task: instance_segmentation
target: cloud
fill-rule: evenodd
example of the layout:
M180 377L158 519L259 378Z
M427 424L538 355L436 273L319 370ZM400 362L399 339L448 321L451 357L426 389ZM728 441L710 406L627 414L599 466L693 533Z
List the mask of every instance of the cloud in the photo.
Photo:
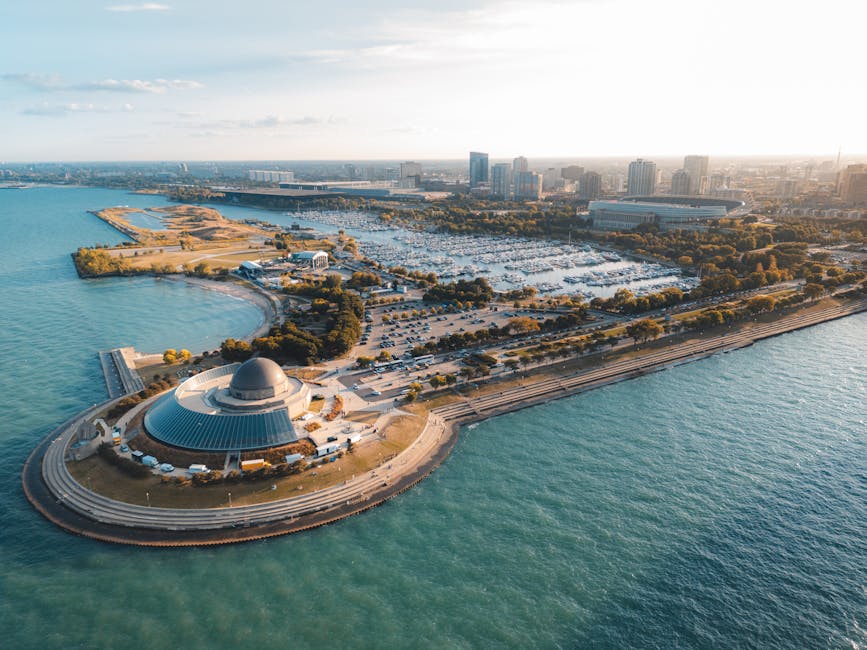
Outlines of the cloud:
M204 84L198 81L178 79L171 80L159 78L154 80L105 79L87 82L71 84L66 82L58 75L47 75L34 73L0 74L0 80L20 84L36 90L51 92L56 92L69 90L91 92L119 92L163 94L171 90L188 90L204 88Z
M325 120L311 116L287 117L280 115L273 114L257 119L227 119L197 124L193 127L200 129L215 129L219 130L232 129L236 130L251 129L280 129L284 127L311 126L334 122L333 118Z
M160 12L172 10L170 6L164 4L154 3L142 3L133 5L131 4L106 6L104 10L112 12L143 12L154 11Z
M52 105L45 102L44 103L24 108L20 112L25 115L49 117L64 117L71 114L80 113L128 113L134 111L134 106L128 103L123 104L118 107L112 106L104 106L82 103L56 104Z
M63 89L65 86L60 76L56 75L49 75L33 73L12 73L0 75L0 80L20 84L34 89L47 91Z
M170 90L185 90L202 88L205 86L199 82L191 80L175 80L157 79L152 81L146 80L104 79L102 80L69 86L75 90L94 91L125 92L163 94Z

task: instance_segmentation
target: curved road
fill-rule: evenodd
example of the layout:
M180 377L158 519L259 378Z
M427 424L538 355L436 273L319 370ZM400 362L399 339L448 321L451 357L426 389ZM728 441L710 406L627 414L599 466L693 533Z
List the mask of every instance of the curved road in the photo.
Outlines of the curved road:
M308 494L262 504L209 509L152 508L116 501L91 491L74 480L64 460L79 424L106 405L96 406L62 424L55 432L40 444L25 464L22 476L27 497L47 518L70 531L108 541L149 545L197 545L240 541L277 535L322 525L373 507L402 492L428 475L448 454L456 439L456 427L447 427L446 421L487 417L495 413L564 396L713 354L719 351L747 346L760 339L867 310L867 299L841 306L831 307L806 314L797 314L750 329L652 351L637 358L617 361L603 367L549 379L433 409L420 437L387 464L346 482Z

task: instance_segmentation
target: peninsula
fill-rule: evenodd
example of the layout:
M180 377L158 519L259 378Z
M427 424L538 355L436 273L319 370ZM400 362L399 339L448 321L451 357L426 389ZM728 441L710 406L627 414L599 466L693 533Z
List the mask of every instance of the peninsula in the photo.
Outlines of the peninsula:
M443 282L435 273L382 264L346 232L313 233L257 221L238 225L210 208L184 205L143 211L117 207L93 213L133 240L119 247L80 249L74 256L81 277L146 273L194 282L251 299L265 311L263 326L245 341L225 340L219 349L196 354L168 348L160 356L118 350L104 356L110 399L63 423L36 448L22 470L26 496L45 517L71 532L110 542L157 546L210 545L258 539L322 526L384 503L429 475L447 456L458 438L460 425L742 347L765 338L867 310L863 272L808 259L807 247L767 246L745 253L758 268L744 282L719 272L691 285L687 275L658 291L637 296L625 289L587 303L581 294L541 295L532 287L497 291L484 277ZM673 274L680 268L642 252L645 261L607 274L614 281L641 273ZM586 248L573 252L590 266L625 260L629 252ZM529 247L542 252L548 244L541 242Z

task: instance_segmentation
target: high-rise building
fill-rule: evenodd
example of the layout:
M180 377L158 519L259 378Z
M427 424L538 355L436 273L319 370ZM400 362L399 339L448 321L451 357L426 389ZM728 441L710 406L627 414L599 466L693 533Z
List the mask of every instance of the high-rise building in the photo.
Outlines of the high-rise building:
M528 159L523 156L520 156L513 159L512 168L513 174L517 174L519 172L525 172L529 171L529 166Z
M845 169L840 172L838 188L841 199L846 203L852 205L867 205L867 164L850 164Z
M720 173L709 175L706 188L701 192L711 194L716 191L721 189L726 188L730 185L730 178L724 174Z
M542 190L542 176L538 173L527 171L515 173L515 199L527 199L536 200L541 198Z
M511 166L507 163L497 163L491 167L491 195L501 198L508 198L510 194L511 176Z
M553 190L562 184L562 180L559 169L551 167L544 170L542 174L543 184L543 190L548 191Z
M421 164L410 161L400 163L400 175L401 187L418 187L420 183L422 168Z
M576 165L571 165L561 169L561 178L568 180L579 181L584 172L584 168L580 166Z
M684 157L683 169L688 173L690 178L689 195L697 195L701 193L702 179L708 175L709 156L689 155Z
M580 180L580 194L581 198L590 200L598 198L601 194L601 176L596 172L592 171L588 171L583 173Z
M400 178L407 178L413 176L421 176L422 170L422 164L411 161L400 163Z
M654 162L644 160L639 158L629 164L628 170L627 187L627 195L632 196L650 196L654 194L656 188L657 168Z
M475 152L470 152L469 157L469 185L471 189L479 186L479 185L488 183L489 177L489 158L487 153Z
M690 195L690 173L683 169L679 169L672 174L671 189L671 194L676 195Z

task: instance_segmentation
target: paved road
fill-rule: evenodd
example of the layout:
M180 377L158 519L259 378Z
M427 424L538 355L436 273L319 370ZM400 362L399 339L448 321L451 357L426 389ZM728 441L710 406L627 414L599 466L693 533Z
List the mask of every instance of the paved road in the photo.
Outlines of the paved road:
M41 444L25 465L23 477L28 498L51 520L76 532L114 541L142 544L135 531L152 531L154 543L173 543L172 536L187 531L217 531L209 543L255 538L250 534L234 535L239 526L278 531L269 534L291 532L286 523L314 520L322 513L333 512L323 523L367 508L369 500L380 502L409 487L431 471L447 454L454 440L445 422L451 420L482 417L523 404L539 402L642 374L728 349L746 346L757 340L851 314L867 310L867 299L841 307L831 307L808 314L796 314L771 323L756 325L747 332L735 332L654 351L635 359L618 361L604 367L550 379L434 409L423 432L415 442L389 463L344 483L309 494L268 503L227 508L201 509L152 508L119 502L90 491L74 480L68 470L64 457L80 423L93 415L101 406L93 408L61 425L52 437ZM65 522L64 511L74 517L74 524ZM203 543L193 540L179 543Z
M48 444L41 462L41 479L58 503L86 518L107 525L171 531L205 530L259 525L294 519L340 506L364 502L373 494L408 475L428 461L443 442L446 426L440 418L431 416L427 426L416 441L386 465L338 485L312 493L268 503L227 508L194 509L150 508L116 501L91 491L75 481L69 472L64 459L66 449L72 440L78 424L93 413L89 411L83 416L72 420Z
M746 331L735 331L711 338L694 341L651 352L636 358L619 361L597 368L536 382L528 386L517 387L498 393L481 396L434 409L434 413L447 420L474 416L514 407L515 403L547 400L628 378L706 356L722 350L744 347L762 339L855 313L867 310L867 299L844 306L832 307L811 313L797 314L769 323L757 325Z

